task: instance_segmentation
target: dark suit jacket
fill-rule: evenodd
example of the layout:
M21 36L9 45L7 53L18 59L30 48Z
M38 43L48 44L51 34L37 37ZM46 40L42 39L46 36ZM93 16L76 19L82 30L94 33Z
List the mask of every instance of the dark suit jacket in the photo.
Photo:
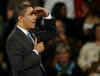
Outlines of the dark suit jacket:
M7 50L8 58L10 62L11 67L13 75L14 76L43 76L42 73L41 69L40 68L40 57L41 59L40 55L37 55L33 54L32 49L33 51L34 46L31 40L27 38L27 37L21 30L16 27L14 29L8 38L6 46Z

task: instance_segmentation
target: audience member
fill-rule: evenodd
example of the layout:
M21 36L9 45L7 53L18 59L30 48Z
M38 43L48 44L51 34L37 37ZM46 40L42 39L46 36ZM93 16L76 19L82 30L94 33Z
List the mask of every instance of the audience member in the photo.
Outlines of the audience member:
M93 40L95 41L88 42L81 48L80 52L80 56L78 62L79 65L84 72L86 72L90 67L91 69L91 64L94 62L99 60L100 58L100 24L95 24L91 33L95 35L91 37L96 39Z
M64 46L66 45L62 44L56 47L56 62L57 63L53 64L53 66L48 70L49 76L53 75L51 76L81 76L81 71L79 67L75 64L75 62L70 60L71 55L70 51L70 47L68 46Z

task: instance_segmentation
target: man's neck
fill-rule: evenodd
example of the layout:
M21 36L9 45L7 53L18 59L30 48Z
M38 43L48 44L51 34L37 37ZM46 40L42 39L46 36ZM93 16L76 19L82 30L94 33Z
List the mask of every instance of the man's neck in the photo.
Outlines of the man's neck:
M19 29L26 35L29 33L28 30L23 27L19 24L16 24L17 28Z
M23 24L19 23L17 23L16 26L20 27L28 32L29 30L26 28L25 28Z

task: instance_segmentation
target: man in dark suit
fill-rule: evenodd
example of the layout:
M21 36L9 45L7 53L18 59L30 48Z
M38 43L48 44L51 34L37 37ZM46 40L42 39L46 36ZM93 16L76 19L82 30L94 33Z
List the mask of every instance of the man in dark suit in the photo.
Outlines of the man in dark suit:
M17 23L15 27L12 32L8 38L7 43L6 45L8 58L10 62L11 68L13 75L14 76L44 76L43 73L44 69L42 65L41 64L41 58L40 53L44 51L45 48L43 42L37 43L37 38L33 39L29 31L30 29L34 29L35 27L35 23L37 18L37 14L36 10L39 10L39 8L35 8L37 9L31 7L31 5L25 5L24 3L20 3L18 7L16 13ZM41 10L43 10L43 14L45 17L48 16L48 12L43 9Z

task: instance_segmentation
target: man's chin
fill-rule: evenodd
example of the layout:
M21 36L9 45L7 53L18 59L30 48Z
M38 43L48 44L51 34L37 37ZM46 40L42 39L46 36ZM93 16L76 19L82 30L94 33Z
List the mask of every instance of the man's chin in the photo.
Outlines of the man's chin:
M35 26L32 26L31 29L35 29Z
M35 28L35 24L33 24L32 28Z

